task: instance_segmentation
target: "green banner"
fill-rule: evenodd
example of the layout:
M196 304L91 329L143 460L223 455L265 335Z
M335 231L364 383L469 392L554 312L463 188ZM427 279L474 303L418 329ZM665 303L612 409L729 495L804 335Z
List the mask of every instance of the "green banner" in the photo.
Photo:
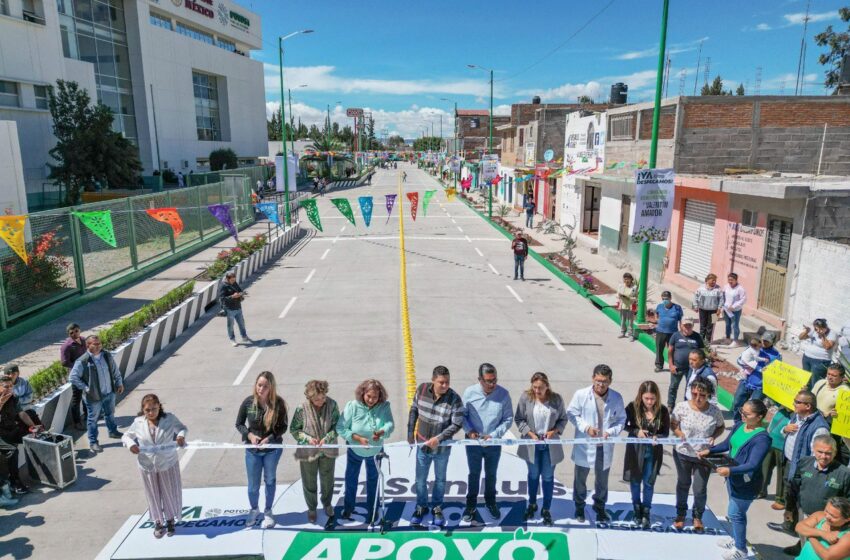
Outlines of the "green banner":
M352 209L348 200L344 198L337 198L335 199L331 199L331 201L343 215L347 219L354 225L356 226L355 220Z
M467 560L473 558L479 560L570 560L566 534L559 532L526 532L521 528L512 533L455 531L450 534L408 531L390 532L384 535L355 532L299 532L283 556L283 560L426 560L430 559L453 560Z
M104 211L74 212L72 213L99 238L112 247L116 249L117 243L111 218L111 210Z
M305 210L308 218L314 227L319 231L323 231L319 214L316 201L315 199L305 199L301 201L301 205Z
M425 191L423 201L423 215L427 215L427 209L430 201L436 192L436 190L429 190Z

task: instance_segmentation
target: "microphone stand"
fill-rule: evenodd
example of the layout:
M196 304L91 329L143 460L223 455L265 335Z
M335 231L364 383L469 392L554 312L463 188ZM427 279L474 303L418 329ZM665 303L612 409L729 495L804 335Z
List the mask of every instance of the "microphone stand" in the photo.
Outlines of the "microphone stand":
M391 464L388 454L382 449L374 458L378 471L379 479L376 494L376 503L372 504L373 516L369 521L371 526L380 525L380 532L382 536L393 523L387 520L386 516L385 491L385 477L382 468L382 461L386 459L389 474L391 475ZM380 513L378 515L378 508L374 507L379 505ZM378 516L378 520L374 521L376 516Z

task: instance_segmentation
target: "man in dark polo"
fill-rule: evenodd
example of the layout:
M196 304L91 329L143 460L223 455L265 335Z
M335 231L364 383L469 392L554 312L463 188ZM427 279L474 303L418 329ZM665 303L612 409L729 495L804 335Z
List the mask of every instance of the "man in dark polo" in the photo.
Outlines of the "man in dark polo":
M813 455L800 458L795 473L791 479L787 490L784 523L768 523L769 528L780 531L792 532L797 522L798 508L802 513L802 519L823 509L828 499L832 497L850 497L850 470L836 460L837 454L836 442L830 434L814 436L812 444ZM782 550L787 554L795 556L800 553L802 544L798 543Z

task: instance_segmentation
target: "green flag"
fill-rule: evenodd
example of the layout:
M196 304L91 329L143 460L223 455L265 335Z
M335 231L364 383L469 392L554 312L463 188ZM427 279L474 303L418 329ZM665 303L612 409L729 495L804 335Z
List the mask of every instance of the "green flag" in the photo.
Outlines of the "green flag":
M352 209L348 200L344 198L338 198L334 199L331 199L331 201L343 215L347 219L354 225L356 225Z
M103 211L75 212L72 213L99 238L112 247L116 249L117 243L111 218L111 210Z
M306 199L301 201L301 205L305 210L308 218L315 228L321 232L323 230L317 206L316 199Z
M430 201L436 192L436 190L429 190L424 192L423 207L423 215L427 215L427 209Z

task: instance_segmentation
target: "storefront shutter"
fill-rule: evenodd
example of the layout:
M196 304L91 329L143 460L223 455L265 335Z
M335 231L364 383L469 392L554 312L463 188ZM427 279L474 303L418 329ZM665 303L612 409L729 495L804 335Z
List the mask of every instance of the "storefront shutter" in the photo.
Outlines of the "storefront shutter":
M697 280L701 282L710 271L714 238L714 227L716 212L716 204L697 200L686 200L682 242L679 266L679 273Z

